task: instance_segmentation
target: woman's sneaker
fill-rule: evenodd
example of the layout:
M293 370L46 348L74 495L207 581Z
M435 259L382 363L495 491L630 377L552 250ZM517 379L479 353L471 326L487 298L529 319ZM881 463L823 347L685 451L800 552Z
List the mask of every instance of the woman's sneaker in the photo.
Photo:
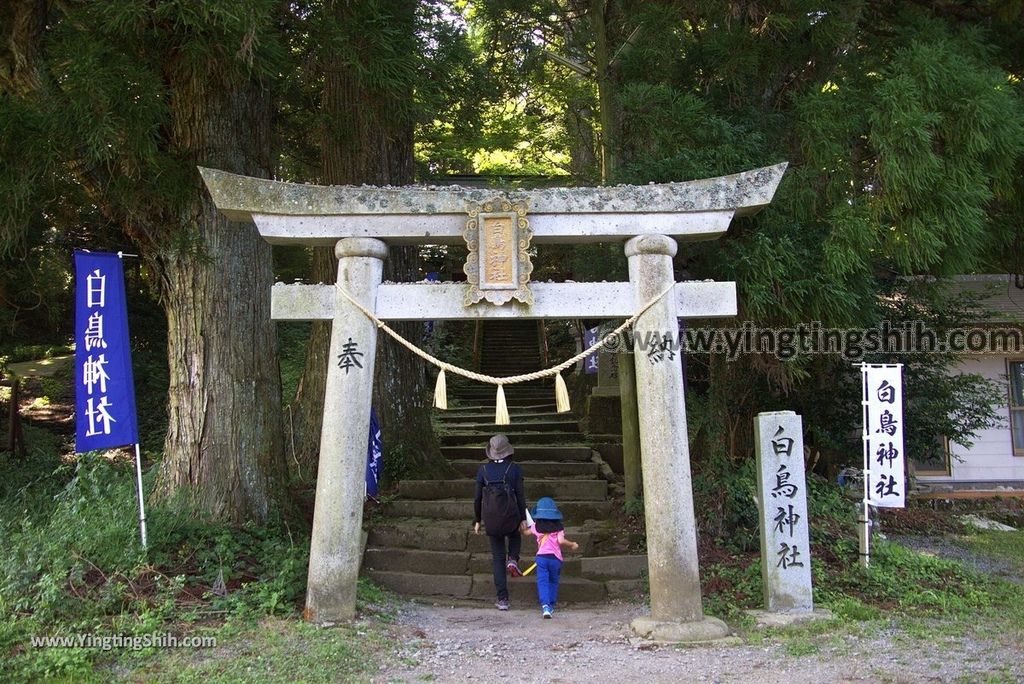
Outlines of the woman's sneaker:
M521 577L522 573L520 570L516 560L509 560L506 565L507 573L512 577Z
M553 615L553 611L551 607L547 605L542 605L542 617L545 619L550 619Z
M499 599L495 604L496 608L501 611L508 611L510 606L509 605L509 601L506 599Z

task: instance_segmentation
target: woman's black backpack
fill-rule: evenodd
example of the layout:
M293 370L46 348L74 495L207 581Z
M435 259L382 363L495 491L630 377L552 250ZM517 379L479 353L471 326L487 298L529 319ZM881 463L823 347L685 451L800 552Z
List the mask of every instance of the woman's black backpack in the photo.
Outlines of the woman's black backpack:
M509 463L501 479L497 481L490 481L487 476L488 472L487 464L483 465L484 484L482 492L482 500L481 515L487 534L497 536L512 534L519 527L520 521L519 506L514 489L507 479L508 474L513 464Z

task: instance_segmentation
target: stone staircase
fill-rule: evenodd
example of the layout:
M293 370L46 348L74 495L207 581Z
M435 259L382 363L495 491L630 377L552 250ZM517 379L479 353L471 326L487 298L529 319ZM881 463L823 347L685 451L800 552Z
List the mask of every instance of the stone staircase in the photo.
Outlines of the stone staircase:
M484 449L491 435L501 432L508 435L525 476L524 490L530 507L543 495L555 498L567 521L566 536L580 544L580 551L566 555L560 586L560 602L593 602L640 593L646 568L645 555L602 555L612 509L607 480L602 479L600 466L572 414L558 414L555 409L553 380L512 385L504 388L512 425L494 425L495 387L474 383L449 386L450 409L437 414L442 451L460 478L445 480L406 480L399 483L399 495L370 526L362 571L383 586L403 594L443 600L493 600L494 593L488 537L472 533L474 480L479 465L485 460ZM536 325L533 321L485 322L481 346L481 373L504 377L536 370L542 366ZM535 576L509 580L510 598L519 605L533 605L536 601ZM532 563L537 544L531 536L524 539L520 565L524 570Z

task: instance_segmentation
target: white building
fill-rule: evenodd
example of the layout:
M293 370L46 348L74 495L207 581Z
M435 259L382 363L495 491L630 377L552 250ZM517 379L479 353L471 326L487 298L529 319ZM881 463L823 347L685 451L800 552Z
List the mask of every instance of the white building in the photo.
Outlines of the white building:
M1024 347L1018 346L1016 350L1005 353L969 354L960 365L960 370L981 375L1006 387L1005 401L998 409L1001 419L1000 424L979 432L970 448L951 441L936 450L936 458L928 462L914 464L919 493L955 490L1024 490ZM984 296L982 304L992 314L980 325L987 331L1007 329L1018 332L1017 340L1024 338L1024 277L1009 275L973 275L956 277L953 285L961 292L969 291Z

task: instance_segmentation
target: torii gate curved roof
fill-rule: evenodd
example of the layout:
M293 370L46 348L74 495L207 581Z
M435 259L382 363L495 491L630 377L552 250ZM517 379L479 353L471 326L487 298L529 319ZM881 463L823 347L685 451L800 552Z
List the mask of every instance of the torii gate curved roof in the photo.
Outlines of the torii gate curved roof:
M333 244L344 237L375 237L394 244L452 244L461 242L468 207L499 195L514 201L527 201L534 243L617 241L648 233L669 235L687 241L714 239L724 233L732 217L752 214L769 204L788 164L784 163L730 175L679 183L508 190L437 186L376 187L372 186L324 186L273 181L204 168L199 169L217 207L231 220L254 220L262 236L272 243Z

